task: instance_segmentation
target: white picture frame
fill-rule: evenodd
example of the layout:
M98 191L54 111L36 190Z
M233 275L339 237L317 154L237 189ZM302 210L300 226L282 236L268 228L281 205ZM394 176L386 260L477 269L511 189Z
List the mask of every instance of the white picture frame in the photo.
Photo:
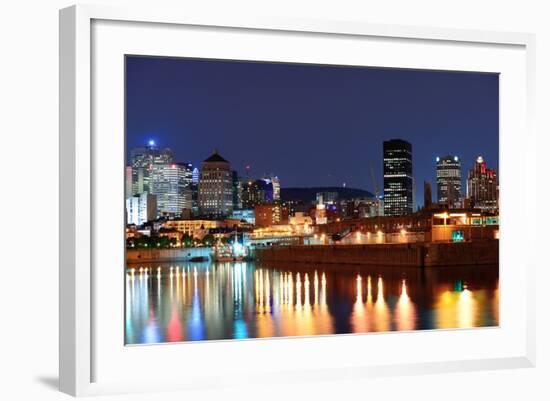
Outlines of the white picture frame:
M156 32L148 37L154 46L154 40L175 33L167 30L189 27L216 30L216 35L224 35L225 30L268 36L278 34L353 40L373 39L435 45L443 52L446 45L453 46L458 53L469 48L485 52L487 46L505 53L502 59L494 58L492 72L500 72L499 64L511 59L509 79L520 94L511 108L502 102L510 96L509 90L502 93L501 110L509 113L500 120L511 124L502 127L506 139L501 146L501 183L511 182L534 187L534 175L528 175L526 163L518 163L513 170L508 155L515 154L523 162L534 157L535 134L532 127L534 104L534 36L530 34L368 24L360 21L297 20L290 18L261 17L236 19L213 13L206 15L187 15L183 10L170 10L80 5L61 10L60 17L60 390L74 396L139 391L164 391L168 389L202 389L211 386L233 386L230 364L210 373L205 369L187 370L185 379L163 375L163 371L149 373L147 380L134 380L110 372L103 380L101 367L108 364L120 370L119 360L97 356L109 352L105 332L99 337L97 326L107 329L104 304L94 302L94 291L100 286L109 295L119 283L104 286L107 276L94 274L94 265L102 256L95 253L94 240L97 231L100 207L96 192L103 183L97 181L97 156L106 143L93 137L93 130L101 126L94 118L94 96L98 96L92 83L93 75L103 66L95 57L105 44L105 36L115 31L157 26ZM299 354L312 356L322 347L327 350L328 364L297 364L294 370L284 370L284 361L274 361L271 369L259 366L240 385L268 380L261 376L267 372L283 381L294 381L298 370L300 380L374 377L384 375L415 374L535 366L534 280L535 259L529 255L521 261L503 244L512 240L529 250L533 245L513 231L523 220L531 230L536 209L527 207L527 196L502 190L502 251L510 261L518 261L521 271L510 270L508 277L518 284L514 296L518 308L500 328L474 331L445 331L446 341L454 341L458 349L473 338L498 344L493 337L510 330L510 337L502 337L511 345L508 353L502 347L484 352L475 349L463 359L444 356L424 360L413 353L399 362L373 356L373 364L351 359L330 362L343 347L363 347L365 341L378 342L390 335L392 342L411 341L425 344L440 337L437 331L411 337L392 334L373 335L330 336L306 340L288 339L142 347L132 355L120 351L134 363L148 353L155 362L171 357L167 347L176 347L198 361L201 355L222 355L221 359L242 356L243 360L263 353L262 349L269 346L269 355ZM465 58L455 69L478 70L472 59ZM104 23L105 28L94 43L94 24ZM119 57L118 41L112 36L112 55ZM170 56L170 44L165 44L161 53ZM515 138L509 128L519 129L523 133ZM520 207L522 212L512 213L511 203ZM391 66L410 67L395 60ZM503 297L510 283L503 281ZM115 27L116 23L141 25ZM116 83L112 91L123 91ZM102 156L111 163L108 151Z

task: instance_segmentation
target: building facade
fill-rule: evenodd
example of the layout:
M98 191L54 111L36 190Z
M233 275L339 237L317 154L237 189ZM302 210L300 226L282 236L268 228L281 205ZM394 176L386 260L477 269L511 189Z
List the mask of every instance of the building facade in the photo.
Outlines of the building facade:
M157 201L156 196L146 192L139 195L135 195L127 198L126 202L127 224L133 224L137 226L141 225L149 221L154 221L157 217Z
M320 192L316 193L316 204L334 204L337 202L338 198L338 194L339 193L335 192L323 191L325 192Z
M130 166L126 166L125 169L125 200L135 194L133 192L132 177L132 167Z
M473 208L489 211L497 211L499 206L498 193L498 179L496 170L487 168L487 166L482 156L479 156L474 163L473 167L468 172L466 200L466 206Z
M398 139L383 142L383 161L384 183L384 216L396 216L407 215L413 213L413 187L412 164L412 146L409 142Z
M280 204L260 204L255 207L255 227L269 227L275 225L285 224L288 220L288 209Z
M276 202L280 201L281 199L280 195L281 187L279 178L277 176L273 176L270 178L271 182L273 191L273 201Z
M230 163L221 156L215 151L210 157L205 160L201 166L198 193L199 213L204 216L219 217L231 216L233 208L233 176Z
M186 234L193 238L201 238L208 233L209 230L219 228L222 223L218 221L212 220L169 220L164 223L164 228L176 230L181 233Z
M172 153L169 148L159 149L156 145L154 141L150 141L146 146L134 148L130 151L130 165L132 173L132 195L138 195L145 192L151 193L151 174L155 165L166 165L172 163Z
M240 209L238 210L234 210L232 214L231 218L240 221L245 221L246 223L254 225L255 223L255 213L254 209Z
M453 208L457 208L462 207L462 189L461 166L461 162L457 156L449 156L437 157L436 162L437 197L439 204Z
M348 218L363 218L383 216L384 214L384 205L382 200L375 198L357 198L346 201L346 207L345 214L343 214L343 217Z
M177 216L181 214L184 209L192 210L192 190L191 186L192 180L192 165L189 163L173 163L169 164L153 164L151 172L150 181L151 193L157 196L157 206L159 214L164 215Z
M243 207L242 204L242 181L240 177L239 176L237 171L232 171L232 183L233 209L240 209Z
M242 208L253 208L258 205L273 203L274 199L274 190L272 181L268 179L261 179L257 180L250 180L244 183L242 187Z

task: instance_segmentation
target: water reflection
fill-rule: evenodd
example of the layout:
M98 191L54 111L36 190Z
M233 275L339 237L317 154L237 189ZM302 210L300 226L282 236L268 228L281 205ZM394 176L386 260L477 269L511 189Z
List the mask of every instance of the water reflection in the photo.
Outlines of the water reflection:
M308 335L382 331L477 327L498 325L499 311L498 268L494 266L437 269L399 268L374 269L365 267L304 265L282 266L269 266L238 262L217 264L164 264L129 267L126 272L126 316L125 320L126 340L129 344Z

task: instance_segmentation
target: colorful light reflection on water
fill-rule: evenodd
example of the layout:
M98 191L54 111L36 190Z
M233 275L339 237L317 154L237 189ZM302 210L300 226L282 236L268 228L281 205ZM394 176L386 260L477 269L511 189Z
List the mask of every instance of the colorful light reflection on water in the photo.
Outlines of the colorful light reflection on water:
M383 268L309 265L271 266L240 262L218 264L203 263L165 264L131 266L126 269L126 316L125 331L127 344L144 344L168 342L298 336L453 328L464 328L496 326L499 320L498 266L431 269L407 268Z

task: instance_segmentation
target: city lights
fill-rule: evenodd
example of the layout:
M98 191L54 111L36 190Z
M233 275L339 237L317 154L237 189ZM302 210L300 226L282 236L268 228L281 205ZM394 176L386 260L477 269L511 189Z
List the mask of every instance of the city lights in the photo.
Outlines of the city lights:
M127 143L136 145L125 150L128 162L124 169L125 271L125 344L298 336L499 326L499 216L498 143L490 140L498 136L497 107L488 107L486 99L496 94L494 106L498 106L498 76L482 73L477 80L491 80L487 85L468 85L468 92L479 96L448 103L442 96L463 97L460 84L444 87L460 75L461 85L474 75L453 73L432 85L426 77L447 71L414 73L415 80L390 79L392 74L407 74L411 71L376 69L377 80L388 74L381 90L368 79L351 82L350 77L374 72L353 66L353 74L343 76L348 67L273 64L218 60L170 59L171 69L159 79L143 76L151 59L144 57L143 68L132 70L129 79L139 70L142 79L132 84L139 89L139 102L128 101ZM203 102L192 86L207 94L228 93L263 78L258 90L240 91L237 104L231 96L214 96L216 102ZM301 105L313 104L315 113L303 107L280 107L282 96L295 95ZM365 125L356 105L366 105L371 114L391 117L370 119ZM182 66L175 81L167 85L174 63ZM390 93L403 102L379 102L382 93ZM162 71L162 58L154 58L155 69ZM284 81L276 78L278 69L286 69ZM161 97L166 88L179 96ZM333 68L331 75L312 72ZM342 81L325 82L341 74ZM291 76L301 69L300 81ZM141 57L128 57L130 65ZM424 105L423 97L436 98ZM318 87L325 91L319 101ZM140 136L149 131L150 138Z

